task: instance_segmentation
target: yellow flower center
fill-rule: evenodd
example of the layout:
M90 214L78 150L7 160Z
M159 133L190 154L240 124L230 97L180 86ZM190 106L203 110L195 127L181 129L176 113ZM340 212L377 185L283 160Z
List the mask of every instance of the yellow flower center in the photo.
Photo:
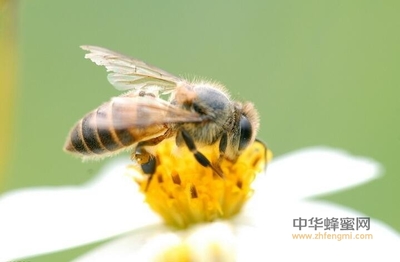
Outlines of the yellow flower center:
M156 150L156 156L158 165L155 173L149 182L149 176L143 174L141 179L136 179L141 191L145 195L145 199L149 206L163 218L167 224L180 228L184 228L191 224L230 218L239 212L244 204L252 194L251 184L257 174L263 170L267 162L272 158L272 154L262 143L257 141L250 145L234 163L223 158L219 164L224 175L223 179L214 173L212 169L199 164L191 152L186 147L176 148L173 140L166 140L159 144ZM218 161L219 155L218 146L208 146L199 149L215 166ZM141 168L135 165L129 166L142 174Z

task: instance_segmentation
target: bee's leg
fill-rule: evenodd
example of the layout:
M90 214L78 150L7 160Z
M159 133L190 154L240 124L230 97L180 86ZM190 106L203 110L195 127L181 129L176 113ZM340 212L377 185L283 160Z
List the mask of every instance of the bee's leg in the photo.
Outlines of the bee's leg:
M146 191L156 170L157 165L157 161L156 157L148 152L144 147L147 146L154 146L156 145L165 139L168 138L173 135L172 129L168 129L163 135L144 141L142 141L137 145L135 150L133 151L131 155L131 159L136 161L139 165L140 163L143 173L149 175L149 178L146 187Z
M135 149L132 153L131 155L131 159L134 160L143 166L141 167L145 166L148 162L153 161L155 157L148 152L148 151L144 149L144 147L149 146L154 146L158 144L165 139L170 137L174 134L173 133L171 129L167 129L167 130L163 135L144 141L139 142ZM146 171L142 168L144 173L149 174L150 174L151 170L153 174L155 170L155 166L153 170L152 169L145 167Z
M155 173L156 165L156 157L149 153L145 148L138 146L132 154L131 157L134 160L139 164L140 164L144 173L150 175Z
M156 157L148 152L145 148L141 147L138 146L132 154L131 157L133 159L139 164L140 164L142 170L144 174L149 175L146 186L145 191L147 191L154 174L156 170L157 165L157 161Z
M167 129L167 131L163 132L165 133L161 135L148 140L139 142L137 146L137 148L139 147L150 146L154 146L158 144L163 141L163 140L171 137L174 133L173 131L172 133L172 129Z
M207 157L197 150L196 146L191 136L186 131L182 129L181 132L182 137L185 143L188 148L194 155L194 156L196 159L202 166L206 167L210 167L214 172L218 174L218 176L223 177L222 169L214 167L211 163L207 158Z
M225 151L226 153L228 139L227 137L227 133L223 133L223 134L220 140L219 145L219 151L220 155L219 156L218 162L219 164L225 155Z

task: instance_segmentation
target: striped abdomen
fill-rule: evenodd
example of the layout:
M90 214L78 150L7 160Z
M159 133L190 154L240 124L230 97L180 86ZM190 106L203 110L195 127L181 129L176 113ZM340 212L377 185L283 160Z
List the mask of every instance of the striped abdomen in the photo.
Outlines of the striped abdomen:
M71 131L64 147L66 151L85 157L92 157L101 156L114 153L119 150L131 146L136 143L162 134L167 129L162 125L154 125L143 127L135 126L135 120L139 117L143 117L138 114L139 108L133 111L131 107L124 108L124 105L116 104L112 101L104 104L95 110L89 113L76 124Z

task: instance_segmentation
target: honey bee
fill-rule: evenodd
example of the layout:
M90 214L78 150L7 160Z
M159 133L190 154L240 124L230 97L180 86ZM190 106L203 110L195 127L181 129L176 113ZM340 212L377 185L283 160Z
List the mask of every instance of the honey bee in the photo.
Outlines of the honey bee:
M150 175L156 171L157 161L153 153L154 147L165 139L174 138L178 147L185 146L193 153L195 159L203 166L211 169L222 178L223 174L217 163L213 163L197 149L209 145L218 145L219 151L219 160L225 158L231 161L235 161L245 148L255 141L259 125L259 119L258 114L252 103L248 102L243 103L231 100L227 91L222 85L210 82L191 82L138 60L101 47L91 46L80 46L88 52L84 57L107 69L109 82L119 90L128 92L110 100L84 116L71 130L63 150L85 159L94 159L110 156L127 149L132 151L131 158L139 163L144 173Z

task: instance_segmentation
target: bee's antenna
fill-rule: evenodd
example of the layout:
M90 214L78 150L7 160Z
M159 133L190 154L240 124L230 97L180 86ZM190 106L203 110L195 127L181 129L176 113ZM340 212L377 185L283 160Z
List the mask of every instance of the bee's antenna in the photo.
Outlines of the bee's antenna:
M267 169L268 153L268 148L266 144L266 143L261 140L257 138L256 137L255 142L261 143L260 144L263 146L264 150L264 161L265 163L264 168L264 172L265 174Z

